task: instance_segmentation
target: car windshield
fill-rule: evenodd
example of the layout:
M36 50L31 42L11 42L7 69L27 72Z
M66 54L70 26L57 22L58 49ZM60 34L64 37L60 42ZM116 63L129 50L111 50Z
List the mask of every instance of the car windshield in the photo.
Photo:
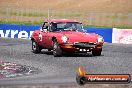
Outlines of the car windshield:
M77 22L60 22L58 23L53 23L51 24L52 26L51 25L52 29L51 27L52 31L76 31L85 32L85 30L83 28L82 24Z

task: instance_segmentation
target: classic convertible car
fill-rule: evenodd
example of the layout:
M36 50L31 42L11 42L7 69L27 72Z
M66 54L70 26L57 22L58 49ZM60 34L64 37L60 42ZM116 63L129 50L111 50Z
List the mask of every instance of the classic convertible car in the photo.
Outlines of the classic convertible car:
M86 33L86 32L83 28L82 23L79 22L74 20L64 19L50 19L43 23L40 29L34 31L31 37L32 45L32 49L34 53L40 53L42 49L48 49L50 52L52 49L54 57L58 56L62 56L63 52L68 53L79 53L77 52L83 53L92 52L92 55L95 56L100 56L102 51L102 46L104 42L104 41L103 37L97 34L93 33Z

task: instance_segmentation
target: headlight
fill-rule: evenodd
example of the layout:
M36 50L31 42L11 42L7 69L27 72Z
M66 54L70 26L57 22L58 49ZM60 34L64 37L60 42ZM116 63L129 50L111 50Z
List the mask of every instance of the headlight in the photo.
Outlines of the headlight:
M102 36L99 36L98 38L98 42L104 42L104 40Z
M66 43L68 39L67 36L63 35L61 38L62 42L65 43Z

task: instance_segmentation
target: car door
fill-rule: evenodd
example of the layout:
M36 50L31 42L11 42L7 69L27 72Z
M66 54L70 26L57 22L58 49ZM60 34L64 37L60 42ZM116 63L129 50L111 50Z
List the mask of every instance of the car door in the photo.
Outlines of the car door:
M46 22L45 21L40 29L39 38L40 45L45 48L46 48L47 36L48 31L47 33L48 30L48 23Z
M43 31L40 33L40 37L42 37L42 39L40 39L42 43L41 43L43 47L48 48L46 49L51 49L52 47L51 48L52 43L51 45L52 41L52 39L50 29L50 23L49 22L45 22L42 28Z
M52 26L50 22L48 25L48 30L44 36L43 34L44 37L42 38L44 38L46 42L45 46L46 44L46 48L51 49L52 49L52 35L53 37L52 28L51 30Z

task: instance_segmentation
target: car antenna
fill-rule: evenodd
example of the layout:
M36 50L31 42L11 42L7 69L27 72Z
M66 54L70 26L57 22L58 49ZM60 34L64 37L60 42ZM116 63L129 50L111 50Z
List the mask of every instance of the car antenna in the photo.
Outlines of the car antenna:
M50 20L50 9L48 9L48 20Z

